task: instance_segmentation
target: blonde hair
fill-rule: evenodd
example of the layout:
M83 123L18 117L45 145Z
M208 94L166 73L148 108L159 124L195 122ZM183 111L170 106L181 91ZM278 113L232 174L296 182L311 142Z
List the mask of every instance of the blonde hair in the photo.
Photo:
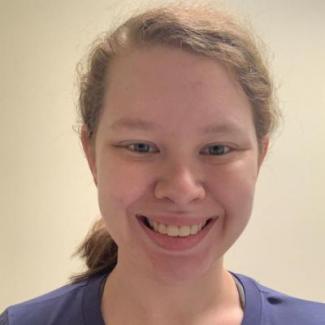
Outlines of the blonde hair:
M178 48L194 54L208 57L219 62L231 70L247 96L251 104L256 132L259 145L265 136L271 134L277 125L280 116L274 101L273 87L268 68L254 37L253 33L241 24L238 18L228 13L227 11L195 6L166 6L149 10L141 14L133 16L111 33L107 34L94 48L90 53L87 69L80 77L80 87L79 106L82 123L87 128L89 140L93 141L96 135L96 130L103 106L103 100L109 76L110 65L114 57L137 48L144 48L157 45ZM101 220L98 220L95 224L77 251L86 261L88 270L83 273L73 277L73 281L79 281L101 273L110 272L115 266L117 262L117 245L110 236Z

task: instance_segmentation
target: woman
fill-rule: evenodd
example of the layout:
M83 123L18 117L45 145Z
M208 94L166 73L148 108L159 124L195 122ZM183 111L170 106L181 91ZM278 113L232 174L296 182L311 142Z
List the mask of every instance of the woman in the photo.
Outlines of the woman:
M267 151L268 145L279 116L273 101L272 83L266 66L254 42L252 35L232 17L224 12L191 7L185 8L176 6L156 9L131 18L97 45L90 56L88 69L82 76L80 86L80 110L82 118L81 140L98 192L98 198L102 219L98 221L79 250L89 268L86 272L74 278L71 284L28 302L9 307L2 315L0 324L158 324L247 324L325 324L325 305L294 298L262 286L249 277L229 272L223 267L223 256L245 229L250 217L257 177Z

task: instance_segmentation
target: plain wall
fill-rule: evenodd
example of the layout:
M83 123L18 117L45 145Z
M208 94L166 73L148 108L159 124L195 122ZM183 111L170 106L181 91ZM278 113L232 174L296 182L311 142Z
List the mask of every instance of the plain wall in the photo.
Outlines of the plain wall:
M95 37L121 18L125 8L140 7L140 1L76 0L39 1L33 0L0 0L0 123L0 206L1 210L0 229L0 308L34 297L64 284L72 273L80 271L83 264L76 258L71 260L71 255L99 213L95 188L77 136L72 127L76 122L76 109L77 95L75 65L84 56ZM270 1L252 0L238 1L232 0L227 3L251 19L253 25L266 44L278 90L279 103L284 115L284 123L274 139L270 152L260 175L252 219L245 233L228 253L226 263L228 269L251 276L269 287L308 299L325 301L325 255L325 197L324 193L325 173L325 36L325 2L321 0L276 0Z

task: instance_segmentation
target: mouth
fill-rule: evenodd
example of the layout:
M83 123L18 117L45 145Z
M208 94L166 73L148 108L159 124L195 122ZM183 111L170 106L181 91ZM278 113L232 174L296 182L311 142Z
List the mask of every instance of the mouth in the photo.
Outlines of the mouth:
M154 232L170 237L191 237L196 235L204 229L214 220L219 217L214 217L208 218L197 224L185 225L171 225L157 222L145 216L141 215L137 215L137 217L142 224L149 229Z

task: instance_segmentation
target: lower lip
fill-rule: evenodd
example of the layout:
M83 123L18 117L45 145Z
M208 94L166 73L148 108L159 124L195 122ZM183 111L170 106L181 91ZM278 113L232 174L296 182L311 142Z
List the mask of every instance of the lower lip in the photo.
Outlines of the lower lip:
M167 250L174 251L181 251L188 250L198 245L207 235L210 230L218 219L219 218L215 218L208 223L210 224L207 225L196 234L185 237L173 237L156 232L150 229L143 223L139 217L137 217L138 221L142 228L151 240L161 247Z

